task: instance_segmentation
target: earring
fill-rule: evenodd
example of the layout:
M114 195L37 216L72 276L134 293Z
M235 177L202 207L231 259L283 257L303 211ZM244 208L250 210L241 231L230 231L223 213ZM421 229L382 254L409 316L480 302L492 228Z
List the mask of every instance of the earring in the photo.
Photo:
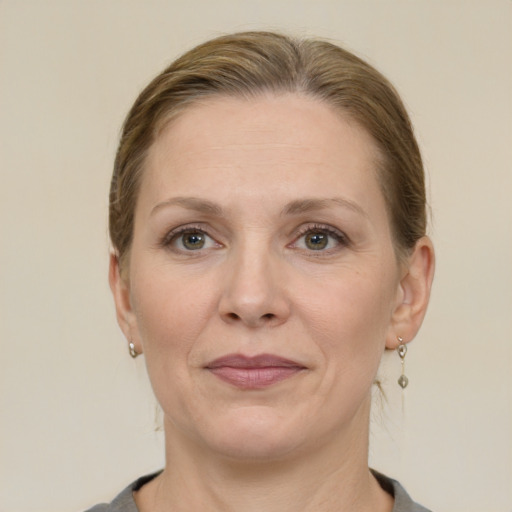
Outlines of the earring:
M407 377L404 372L405 361L405 357L407 352L407 347L403 342L403 338L397 337L399 343L399 347L398 345L397 350L399 356L401 360L401 375L398 380L398 383L403 390L407 387L409 381Z
M129 353L132 358L135 358L140 354L136 351L134 343L130 341L128 345L129 349Z

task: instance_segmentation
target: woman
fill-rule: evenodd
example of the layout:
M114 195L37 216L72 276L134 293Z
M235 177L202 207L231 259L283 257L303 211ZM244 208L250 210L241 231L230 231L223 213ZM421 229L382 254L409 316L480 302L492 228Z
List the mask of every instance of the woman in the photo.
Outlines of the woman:
M113 247L109 275L119 321L133 357L144 353L151 384L164 413L166 467L162 472L140 479L109 504L96 506L93 511L374 511L425 511L411 500L398 483L368 469L368 439L371 390L383 351L398 349L402 358L420 326L427 306L433 274L434 252L426 230L424 179L421 158L407 114L394 89L376 70L350 53L323 41L300 41L272 33L241 33L212 40L188 52L152 81L135 102L126 120L116 159L110 197L110 231Z

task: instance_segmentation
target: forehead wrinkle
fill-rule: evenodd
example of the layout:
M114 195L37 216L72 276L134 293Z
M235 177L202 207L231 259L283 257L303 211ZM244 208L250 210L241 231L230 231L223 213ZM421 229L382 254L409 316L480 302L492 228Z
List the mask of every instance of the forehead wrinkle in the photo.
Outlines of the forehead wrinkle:
M365 217L369 216L358 204L343 198L336 197L334 198L308 198L295 200L286 205L282 210L281 215L296 215L313 211L325 209L334 206L343 207L353 211L354 212Z

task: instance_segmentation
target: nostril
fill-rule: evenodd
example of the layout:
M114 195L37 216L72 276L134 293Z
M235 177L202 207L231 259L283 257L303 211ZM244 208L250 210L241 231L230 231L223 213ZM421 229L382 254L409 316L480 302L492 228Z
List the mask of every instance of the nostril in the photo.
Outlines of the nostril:
M237 321L242 320L242 316L238 315L239 314L232 312L230 312L226 314L226 318L232 321ZM276 318L276 315L272 313L268 313L260 316L260 320L267 321L272 320Z

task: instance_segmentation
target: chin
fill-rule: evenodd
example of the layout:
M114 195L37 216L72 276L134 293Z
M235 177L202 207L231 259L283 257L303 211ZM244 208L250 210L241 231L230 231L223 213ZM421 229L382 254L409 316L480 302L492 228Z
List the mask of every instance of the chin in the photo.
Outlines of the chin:
M292 429L292 423L285 420L269 407L249 407L239 410L237 414L231 414L223 421L219 421L210 432L209 440L205 439L214 451L227 457L238 460L265 461L272 459L282 459L299 447L302 443L300 432L296 425Z

